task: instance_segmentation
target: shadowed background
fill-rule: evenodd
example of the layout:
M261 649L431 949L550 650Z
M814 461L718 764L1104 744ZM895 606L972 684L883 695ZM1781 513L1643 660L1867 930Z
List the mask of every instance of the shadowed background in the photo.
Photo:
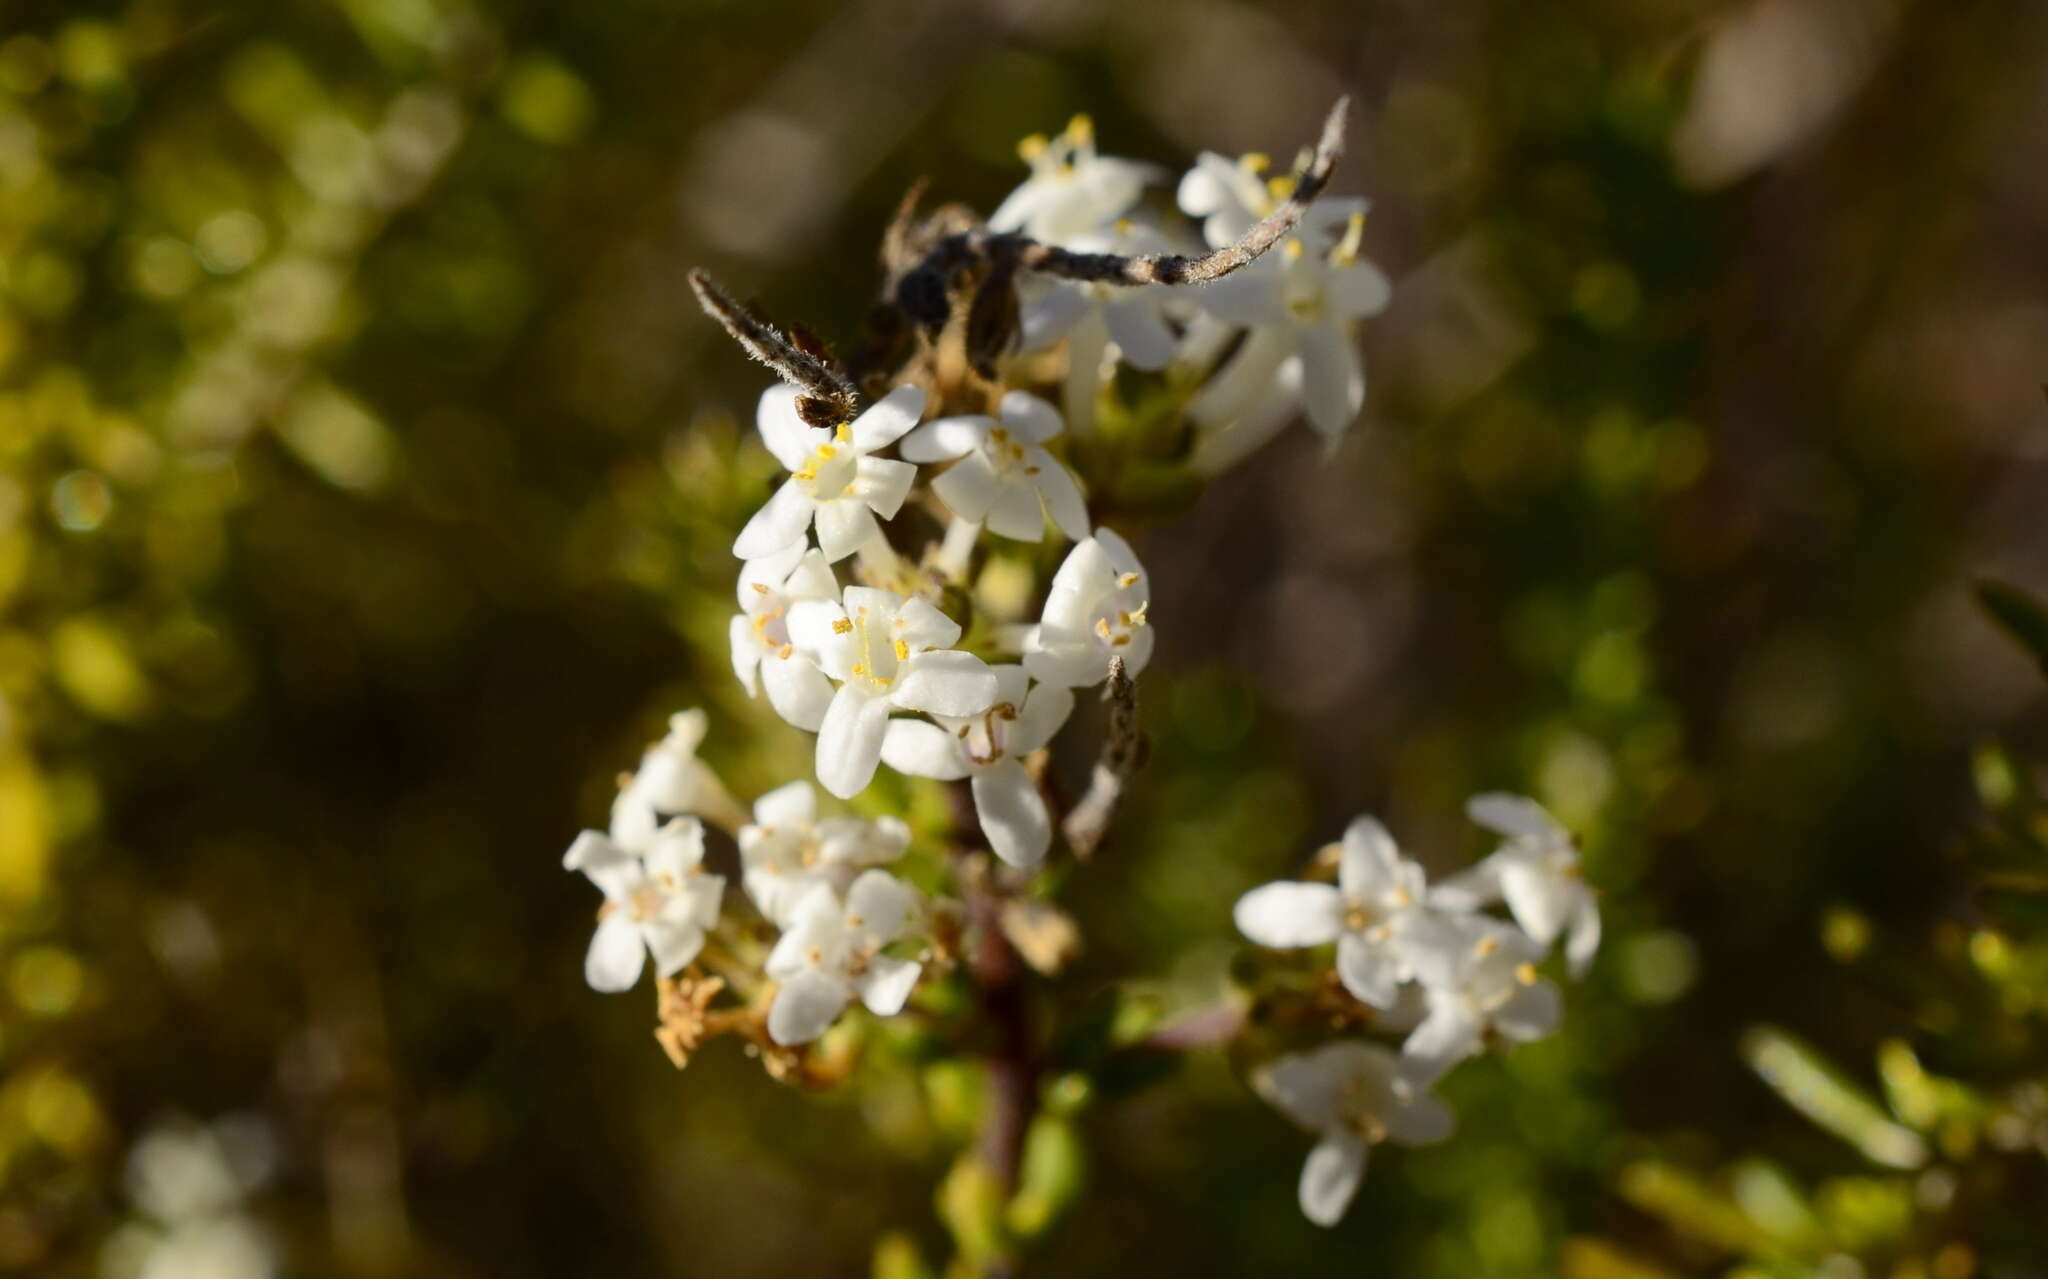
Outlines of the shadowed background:
M1293 1185L1307 1141L1208 1058L1159 1089L1088 1112L1089 1180L1039 1272L1603 1276L1722 1273L1745 1246L1645 1187L1645 1167L1711 1170L1751 1153L1813 1178L1857 1166L1763 1089L1737 1048L1753 1023L1787 1025L1860 1072L1883 1037L1944 1030L1937 996L1908 1006L1825 941L1831 925L1927 946L1958 890L1943 849L1976 810L1969 751L1994 733L2038 755L2048 739L2038 675L1969 603L1975 573L2048 588L2048 9L2018 0L1655 0L1135 5L1001 2L487 4L394 0L222 5L11 3L0 25L0 1268L88 1276L130 1204L123 1151L162 1116L258 1115L273 1137L275 1170L251 1200L294 1275L858 1274L887 1228L938 1247L930 1198L962 1131L940 1085L899 1066L823 1100L782 1089L721 1044L679 1076L651 1041L652 995L596 996L580 977L595 898L558 860L671 709L710 708L709 755L744 797L809 769L809 742L745 699L724 661L734 532L766 493L772 463L748 434L762 376L694 307L682 273L702 264L774 315L844 340L872 298L879 231L913 179L986 211L1023 176L1014 143L1087 110L1106 151L1181 167L1200 149L1291 154L1342 91L1358 101L1340 191L1374 198L1365 247L1396 282L1393 308L1367 325L1368 412L1334 455L1295 429L1143 536L1162 648L1141 689L1156 750L1107 852L1067 893L1090 939L1073 997L1122 972L1200 988L1230 962L1229 903L1372 810L1435 871L1486 851L1458 808L1475 788L1528 788L1589 835L1588 874L1605 891L1610 944L1556 1039L1464 1069L1447 1085L1462 1131L1442 1148L1381 1154L1341 1230L1307 1227ZM2029 1229L2017 1190L1985 1239Z

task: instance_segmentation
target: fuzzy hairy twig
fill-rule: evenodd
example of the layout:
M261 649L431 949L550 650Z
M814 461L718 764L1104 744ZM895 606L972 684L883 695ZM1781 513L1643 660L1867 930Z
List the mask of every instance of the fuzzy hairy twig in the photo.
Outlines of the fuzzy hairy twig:
M692 268L686 276L703 310L722 325L750 356L767 366L800 393L833 406L845 417L851 417L859 404L859 391L852 380L815 354L802 348L782 329L731 297L702 268Z
M1147 741L1138 725L1136 689L1120 656L1111 656L1104 698L1110 702L1108 738L1092 774L1089 789L1066 817L1061 829L1078 857L1086 859L1100 846L1126 781L1143 763L1147 754Z

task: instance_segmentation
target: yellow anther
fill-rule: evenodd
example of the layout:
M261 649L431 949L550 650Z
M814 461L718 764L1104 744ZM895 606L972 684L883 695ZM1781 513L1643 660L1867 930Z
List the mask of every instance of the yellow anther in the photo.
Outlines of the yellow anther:
M1349 220L1345 235L1331 253L1331 260L1338 265L1349 266L1354 264L1359 256L1366 216L1363 210L1352 214Z
M1271 158L1267 153L1259 152L1249 152L1240 157L1238 162L1240 167L1251 174L1261 174L1271 167Z
M850 619L842 618L833 620L832 629L835 634L843 635L851 633L854 629L854 624Z
M1135 229L1135 224L1132 218L1125 217L1117 220L1114 226L1114 233L1120 237L1129 236Z
M778 649L776 653L777 659L786 660L792 656L793 652L793 645L789 643L783 643Z
M1293 194L1297 184L1297 179L1291 176L1268 178L1266 185L1268 197L1276 203L1283 201Z
M1532 963L1524 962L1516 968L1515 975L1518 982L1523 985L1528 986L1535 984L1538 978L1537 971Z
M1120 589L1129 589L1134 586L1140 581L1141 575L1136 572L1127 572L1120 575L1117 580L1117 584Z
M899 639L894 641L893 649L898 662L907 661L910 655L909 647L905 641Z
M801 480L812 481L816 480L817 472L815 465L807 463L805 467L792 473L793 477Z
M865 922L863 918L857 914L849 913L846 917L845 923L848 928L857 929L863 927Z
M1290 261L1297 261L1303 258L1305 251L1303 243L1297 238L1290 238L1286 243L1284 249L1285 257Z
M1017 146L1017 154L1026 164L1035 164L1048 148L1051 143L1045 134L1034 133L1020 140Z
M1081 113L1072 117L1066 126L1065 137L1074 144L1082 145L1093 141L1094 127L1091 116Z
M1041 468L1035 466L1025 467L1025 474L1029 477L1034 477L1041 473Z
M1103 639L1107 640L1111 638L1111 631L1107 618L1098 618L1095 624L1095 632Z
M1149 608L1149 601L1148 601L1130 614L1130 625L1135 626L1145 625L1147 621L1146 614Z
M834 439L837 444L851 444L851 431L849 422L842 421L835 426ZM831 453L822 448L820 449L829 457Z
M829 460L835 456L838 450L834 445L827 444L819 446L816 451L816 456L821 459Z
M764 584L756 582L750 584L753 590L759 594L766 595L771 593L770 588Z
M850 669L852 675L859 676L863 676L867 674L867 667L863 664L855 664Z
M1000 446L1008 445L1009 433L1005 428L995 427L990 432L989 440Z
M1475 953L1482 957L1490 956L1498 951L1502 945L1497 937L1488 936L1480 939L1475 947Z

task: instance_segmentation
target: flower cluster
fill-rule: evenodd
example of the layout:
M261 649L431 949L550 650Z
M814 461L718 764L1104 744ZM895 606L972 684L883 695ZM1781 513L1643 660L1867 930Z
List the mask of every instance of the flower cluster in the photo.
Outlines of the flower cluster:
M1197 485L1242 458L1298 414L1333 445L1359 416L1365 393L1355 328L1387 303L1388 281L1361 253L1366 201L1322 194L1343 143L1341 103L1316 149L1283 174L1263 158L1202 155L1166 201L1144 201L1169 175L1099 153L1087 118L1021 148L1031 174L986 223L962 230L957 209L919 221L908 204L885 249L901 366L841 368L817 340L773 325L694 272L690 280L706 310L783 381L760 394L754 423L783 477L733 540L739 605L728 626L731 665L744 692L813 740L807 769L741 808L699 754L706 719L686 711L620 783L607 831L579 835L564 859L604 895L585 973L597 990L630 989L653 957L662 1045L680 1066L713 1034L743 1034L776 1077L822 1086L842 1077L864 1035L831 1033L856 1003L878 1018L913 1010L951 1044L983 1044L1009 1095L989 1113L1030 1116L1037 1052L1019 974L1055 971L1080 939L1040 872L1064 845L1083 860L1101 840L1125 782L1146 756L1132 684L1153 659L1152 582L1131 543L1104 521L1130 526L1151 512L1118 487L1135 462ZM1508 837L1493 858L1434 889L1371 818L1353 824L1336 859L1336 883L1273 883L1237 903L1239 929L1270 948L1333 947L1338 983L1379 1028L1408 1030L1400 1050L1345 1040L1271 1062L1255 1076L1257 1090L1322 1138L1302 1178L1302 1207L1320 1223L1342 1214L1374 1143L1436 1141L1452 1122L1427 1089L1447 1068L1489 1046L1547 1034L1559 1018L1559 995L1534 966L1560 935L1576 970L1597 945L1598 915L1565 835L1528 801L1482 796L1473 813ZM1048 783L1052 751L1085 689L1103 687L1110 736L1078 801ZM870 789L880 771L952 784L952 830L914 830ZM919 993L964 968L972 999ZM852 810L821 812L818 786ZM1483 913L1501 901L1516 923Z
M1274 1105L1321 1138L1301 1174L1300 1199L1304 1214L1322 1225L1336 1223L1362 1180L1368 1148L1382 1140L1411 1145L1438 1140L1450 1132L1451 1116L1427 1092L1452 1066L1489 1048L1533 1041L1556 1030L1562 1010L1560 991L1538 971L1553 942L1568 929L1566 959L1575 977L1587 967L1600 940L1597 901L1581 877L1574 838L1534 801L1514 795L1483 794L1468 802L1471 819L1504 837L1500 847L1480 863L1431 889L1422 866L1403 855L1382 824L1367 815L1354 820L1336 849L1336 883L1279 881L1247 892L1235 905L1234 920L1246 938L1270 949L1334 946L1334 974L1348 995L1373 1011L1373 1026L1406 1034L1397 1054L1375 1044L1341 1041L1278 1060L1261 1076L1260 1089ZM1513 923L1483 912L1505 901Z

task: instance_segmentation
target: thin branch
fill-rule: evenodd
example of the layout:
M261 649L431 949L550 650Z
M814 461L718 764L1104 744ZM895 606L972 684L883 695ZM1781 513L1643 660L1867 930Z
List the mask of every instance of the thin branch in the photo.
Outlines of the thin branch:
M1088 790L1067 816L1061 829L1078 857L1085 859L1100 845L1128 778L1144 763L1149 747L1138 723L1136 689L1121 656L1111 656L1104 697L1110 702L1108 739L1094 769Z
M703 310L720 323L751 357L771 368L778 376L805 395L826 402L849 418L858 406L859 392L852 380L815 355L798 347L781 328L732 298L699 267L688 271L688 280Z

